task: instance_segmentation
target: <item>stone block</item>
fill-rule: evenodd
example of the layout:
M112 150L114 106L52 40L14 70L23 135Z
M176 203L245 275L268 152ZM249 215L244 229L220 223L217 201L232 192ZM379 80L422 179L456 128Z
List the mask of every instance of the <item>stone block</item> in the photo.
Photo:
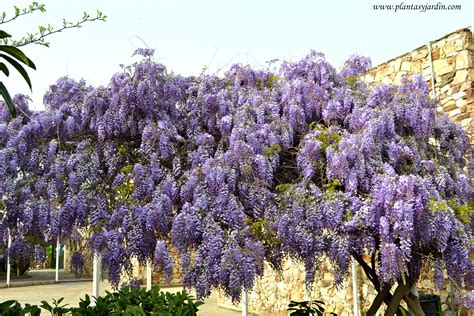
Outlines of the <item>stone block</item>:
M381 71L377 72L377 73L375 77L375 82L380 82L382 79L382 71Z
M474 88L469 88L464 90L466 94L466 98L469 100L473 100L474 98Z
M469 117L460 121L461 126L464 128L465 128L469 127L472 123L472 117L471 119L469 114Z
M463 39L458 39L454 41L454 47L456 51L462 50L465 46L465 43Z
M453 85L456 84L460 84L465 83L468 77L468 70L466 70L462 69L464 70L459 70L457 71L452 83Z
M395 71L394 67L393 66L390 66L386 67L383 71L383 75L386 76L393 74Z
M452 84L451 87L450 93L448 94L452 94L450 95L457 93L457 92L461 91L461 86L463 85L459 84Z
M405 61L401 63L401 67L400 69L401 71L405 71L407 72L411 70L412 63L408 61Z
M457 99L465 97L467 94L467 92L465 91L460 91L452 95L452 97L454 100L458 100Z
M375 78L373 77L375 76L369 75L365 76L364 76L362 80L367 83L373 83Z
M431 78L431 70L430 68L426 68L422 70L422 73L421 73L424 78ZM436 76L436 73L435 74Z
M449 54L446 56L446 59L449 65L451 65L455 66L456 59L458 52L454 52Z
M448 114L448 117L452 118L461 113L461 109L459 108L455 108L457 109L454 109L450 111L446 114Z
M461 108L462 107L468 103L469 102L465 99L459 98L461 99L458 99L454 102L456 102L456 106L457 108Z
M456 56L456 65L455 69L457 70L464 69L471 67L472 67L472 60L470 56L469 57L469 52L466 50L462 51Z
M417 50L411 53L412 62L413 61L414 61L427 57L428 53L428 50L426 46L424 46L424 47Z
M442 106L444 112L448 112L457 108L456 103L454 100L451 100L446 103L446 104Z
M450 87L449 85L445 85L440 89L440 93L443 94L449 91Z
M410 73L411 72L413 74L417 73L421 73L422 69L421 68L421 61L419 60L420 61L413 62L411 65Z
M436 82L441 84L440 85L440 86L444 86L450 84L452 81L455 75L455 72L453 71L442 75L438 75L435 71L436 78Z
M398 59L396 59L393 65L393 66L395 70L395 72L398 72L400 69L401 63L402 65L402 61L399 57Z
M384 76L381 82L385 84L392 84L393 82L393 80L386 76L385 78Z
M455 117L455 121L458 122L460 122L465 121L465 120L470 118L470 113L463 113L462 108L461 110L462 113L461 113Z
M441 60L437 60L433 61L433 65L434 71L436 75L442 75L450 72L454 70L454 67L449 64L447 60L443 59L439 59Z
M449 53L451 53L456 51L455 44L454 40L448 40L445 45L444 47L444 51L448 54Z

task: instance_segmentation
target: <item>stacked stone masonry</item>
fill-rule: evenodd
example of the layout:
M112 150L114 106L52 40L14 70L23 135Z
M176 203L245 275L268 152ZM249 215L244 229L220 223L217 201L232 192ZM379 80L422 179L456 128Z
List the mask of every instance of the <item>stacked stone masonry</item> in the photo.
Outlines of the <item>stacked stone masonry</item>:
M463 126L470 137L471 145L474 145L474 79L473 63L474 57L474 48L473 33L471 29L467 28L451 33L438 40L426 44L410 52L395 58L372 69L362 79L368 83L400 84L403 77L415 74L420 74L424 77L431 89L432 85L431 80L433 74L436 98L438 99L441 110L448 114L451 119ZM428 46L431 45L431 62Z
M372 68L362 79L369 84L400 84L404 76L409 76L413 74L421 74L425 79L431 88L433 75L436 97L439 102L441 110L447 113L449 117L463 126L470 137L471 149L474 144L474 83L473 79L474 41L472 29L466 28L451 33L439 39L426 44L412 51ZM305 273L303 265L288 258L284 263L282 272L278 272L266 265L264 275L257 280L253 289L248 294L249 311L254 314L265 315L287 315L286 309L290 300L303 300L318 299L326 302L326 311L336 313L341 316L353 315L353 307L352 280L349 274L344 282L344 286L339 290L334 287L334 279L330 264L326 261L320 262L320 268L315 278L314 288L310 294L305 291L304 277ZM441 298L442 308L446 315L449 315L450 304L448 286L447 282L440 291L434 288L432 273L429 269L425 269L418 286L418 292L438 294ZM367 311L377 292L365 277L362 269L358 266L358 293L359 307L361 311ZM239 304L234 304L220 292L219 295L219 305L225 308L241 310ZM145 267L136 267L134 274L144 283L145 277ZM176 271L176 275L171 282L178 283L181 276L180 271ZM431 60L428 46L431 45ZM156 271L153 276L159 276Z

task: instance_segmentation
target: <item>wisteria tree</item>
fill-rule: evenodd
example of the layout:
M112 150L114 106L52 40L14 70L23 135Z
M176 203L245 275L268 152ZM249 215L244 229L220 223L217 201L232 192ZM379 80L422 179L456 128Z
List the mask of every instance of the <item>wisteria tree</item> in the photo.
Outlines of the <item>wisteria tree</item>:
M183 285L196 289L198 297L207 297L216 287L237 301L243 288L251 289L257 276L262 274L265 259L277 269L288 255L305 264L307 288L312 288L319 261L328 257L334 268L336 285L341 285L351 259L357 260L379 293L368 312L372 316L385 302L388 316L395 314L402 300L418 315L423 314L417 296L410 291L419 279L422 264L434 268L436 285L441 286L446 275L460 288L474 285L474 268L470 257L473 190L465 169L468 140L462 129L436 110L436 102L429 98L427 86L420 76L407 77L400 86L382 85L370 87L358 79L370 66L369 59L353 56L338 73L320 54L312 52L299 62L284 62L278 72L255 70L248 66L235 65L222 77L207 75L184 77L168 73L163 65L152 61L153 50L139 49L144 60L112 76L109 86L96 88L63 77L45 94L46 111L30 112L24 98L17 96L14 101L22 114L13 119L5 109L0 115L0 193L3 212L0 218L0 238L5 243L7 234L26 237L34 243L86 237L94 250L102 254L114 286L119 285L121 273L130 273L131 258L136 257L141 263L151 259L168 277L173 271L169 247L178 249L183 273Z

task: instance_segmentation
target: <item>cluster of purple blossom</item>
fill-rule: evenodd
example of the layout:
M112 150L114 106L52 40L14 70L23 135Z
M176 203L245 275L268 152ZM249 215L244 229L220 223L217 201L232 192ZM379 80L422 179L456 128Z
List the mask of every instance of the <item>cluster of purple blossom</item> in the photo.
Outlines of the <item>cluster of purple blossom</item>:
M300 61L284 63L278 74L235 64L222 78L214 76L184 77L168 73L165 67L146 58L128 70L115 74L108 86L95 88L67 78L60 78L44 96L46 111L30 112L25 97L17 96L14 101L21 110L16 118L11 118L3 105L0 111L0 202L4 208L0 219L0 243L5 243L7 234L49 242L68 239L79 230L87 230L91 247L102 255L114 286L118 286L121 274L131 272L131 258L136 257L141 263L152 262L169 278L173 270L170 246L179 252L184 285L196 288L199 297L207 296L213 288L221 287L234 299L239 299L242 288L251 289L255 278L263 273L264 259L278 267L284 257L289 255L305 263L307 286L312 286L318 259L326 255L334 264L337 284L341 284L352 256L374 255L377 259L377 271L383 284L393 284L406 277L417 281L422 262L434 262L439 271L445 269L451 278L462 285L473 285L474 268L470 257L472 233L466 205L473 200L473 189L464 170L468 141L463 129L438 112L421 77L414 76L398 86L382 85L370 88L357 78L370 66L369 59L353 56L339 73L318 53L312 52ZM73 268L80 272L83 261L75 254ZM153 50L137 50L136 54L151 57Z

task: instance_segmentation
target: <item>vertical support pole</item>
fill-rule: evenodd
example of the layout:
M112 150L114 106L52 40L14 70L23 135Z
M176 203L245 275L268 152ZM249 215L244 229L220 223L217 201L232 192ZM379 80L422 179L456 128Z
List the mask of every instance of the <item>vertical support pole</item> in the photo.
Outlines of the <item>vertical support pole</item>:
M354 315L357 316L359 315L359 311L358 294L358 284L356 267L356 263L354 259L352 261L352 276L353 296L353 305L354 303L353 309Z
M12 241L11 240L11 236L9 232L8 236L7 249L7 276L6 283L7 287L10 287L11 277L11 267L10 254L10 250Z
M242 316L248 316L248 294L246 289L244 288L242 292Z
M455 304L455 300L454 297L452 281L450 281L450 293L451 309L451 315L455 316L456 315L455 312L454 308Z
M59 238L57 239L56 248L56 260L55 265L56 263L55 272L55 282L59 282L59 267L60 249L60 245Z
M151 290L152 280L152 272L151 261L149 260L147 260L146 265L146 287L147 291L150 290Z
M99 272L100 274L99 267L99 254L96 252L94 252L93 259L93 282L92 295L94 298L98 298L99 296Z
M427 44L428 48L430 65L431 78L431 82L433 97L435 100L437 97L437 96L435 88L435 80L434 76L435 76L433 64L432 53L431 41Z

